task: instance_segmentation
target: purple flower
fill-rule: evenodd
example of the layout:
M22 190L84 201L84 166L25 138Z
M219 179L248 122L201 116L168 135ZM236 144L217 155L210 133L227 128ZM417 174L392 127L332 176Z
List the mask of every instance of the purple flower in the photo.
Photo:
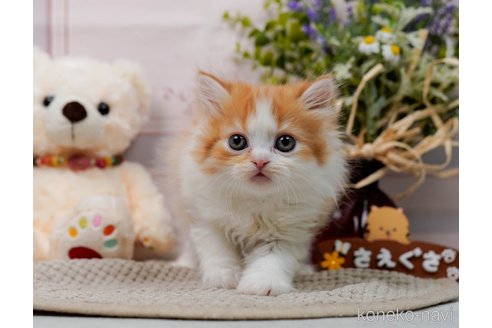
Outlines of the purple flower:
M432 2L432 0L421 0L421 6L430 6Z
M415 19L415 24L417 24L424 20L428 15L429 14L422 14L418 15Z
M312 8L308 8L307 11L307 15L311 22L312 21L316 21L317 19L317 14Z
M318 33L316 29L315 29L309 24L304 24L302 27L303 32L311 39L315 39L318 37Z
M430 24L428 28L429 29L429 33L433 35L442 36L448 33L450 27L454 19L454 12L457 6L451 4L443 8L438 9L434 18Z
M336 12L334 8L330 8L329 11L329 17L330 21L334 21L332 22L336 21L337 17Z
M294 0L288 2L287 7L291 10L295 12L298 12L302 10L302 6L298 1Z
M429 31L429 33L433 35L438 35L439 33L439 25L438 21L436 21L430 26Z
M448 31L454 19L455 18L451 15L447 15L447 16L443 23L442 24L441 35L443 35L447 34Z
M320 9L322 7L323 1L321 0L311 0L312 7L315 9Z
M347 17L346 24L349 24L350 22L354 17L354 12L352 4L348 3L347 4Z
M447 6L446 5L445 13L448 14L453 14L453 13L456 8L456 6L452 4L451 4Z

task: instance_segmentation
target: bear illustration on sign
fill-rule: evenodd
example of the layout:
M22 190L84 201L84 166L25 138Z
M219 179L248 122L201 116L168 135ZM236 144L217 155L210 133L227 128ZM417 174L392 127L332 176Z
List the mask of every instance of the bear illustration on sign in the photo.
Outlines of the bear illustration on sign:
M407 244L409 243L409 223L407 218L401 208L397 208L385 206L381 207L371 206L371 210L368 216L365 231L365 238L367 241L384 240L392 240L400 243Z

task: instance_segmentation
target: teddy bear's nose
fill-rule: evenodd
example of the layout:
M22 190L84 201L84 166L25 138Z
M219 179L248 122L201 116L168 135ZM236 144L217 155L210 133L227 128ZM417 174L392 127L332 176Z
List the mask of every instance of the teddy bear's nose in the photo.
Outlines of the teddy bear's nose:
M76 102L70 102L64 106L63 111L62 109L63 114L71 123L75 123L83 120L87 117L87 113L84 107L80 103Z

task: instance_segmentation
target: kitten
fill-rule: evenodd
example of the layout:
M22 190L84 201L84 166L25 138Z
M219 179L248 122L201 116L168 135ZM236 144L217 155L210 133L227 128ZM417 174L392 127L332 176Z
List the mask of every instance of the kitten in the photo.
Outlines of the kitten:
M263 295L277 295L293 290L293 276L308 256L312 239L321 226L326 225L326 220L345 184L346 172L342 146L337 129L337 111L334 106L335 90L332 80L327 75L315 81L282 86L252 86L245 83L223 81L213 75L201 72L198 83L198 98L194 118L172 151L171 177L175 179L175 191L178 198L178 216L187 223L191 243L181 258L182 263L198 258L204 284L211 287L236 288L241 293Z

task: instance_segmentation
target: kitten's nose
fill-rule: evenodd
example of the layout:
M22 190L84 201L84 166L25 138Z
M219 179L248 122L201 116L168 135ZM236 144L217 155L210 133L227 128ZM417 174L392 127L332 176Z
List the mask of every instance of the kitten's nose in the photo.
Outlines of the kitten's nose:
M79 103L74 101L65 105L62 111L63 115L72 123L76 123L83 120L87 117L87 113L84 107Z
M254 163L259 170L262 170L269 162L270 161L260 160L256 160L251 162Z

